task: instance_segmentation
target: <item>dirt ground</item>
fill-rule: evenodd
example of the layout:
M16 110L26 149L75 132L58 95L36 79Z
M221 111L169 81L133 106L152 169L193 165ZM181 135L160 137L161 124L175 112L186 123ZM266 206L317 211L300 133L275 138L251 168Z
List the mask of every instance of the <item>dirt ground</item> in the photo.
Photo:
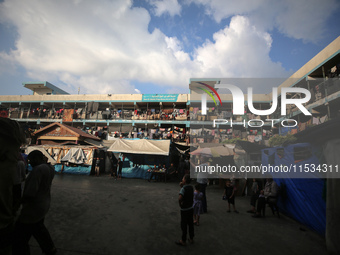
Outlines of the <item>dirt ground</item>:
M320 255L327 254L324 238L284 215L280 218L273 216L268 207L265 218L254 219L246 211L250 209L249 197L236 197L236 207L240 213L227 213L227 203L222 200L223 189L216 185L207 186L208 213L201 215L201 226L195 226L195 243L182 247L174 243L181 238L180 221L180 212L178 204L178 193L180 189L178 182L149 182L139 179L123 179L119 181L115 181L108 176L93 177L87 176L63 175L56 175L52 187L52 205L45 221L60 255L96 254L100 255L109 254L227 254L240 255L249 254L274 255L297 254ZM33 237L30 243L32 255L43 254Z

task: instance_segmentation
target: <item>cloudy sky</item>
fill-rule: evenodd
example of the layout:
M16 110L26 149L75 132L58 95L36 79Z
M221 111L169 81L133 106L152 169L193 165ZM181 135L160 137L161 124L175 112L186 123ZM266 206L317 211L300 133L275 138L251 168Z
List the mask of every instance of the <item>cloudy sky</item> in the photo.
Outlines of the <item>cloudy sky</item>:
M47 81L75 95L80 87L80 94L123 93L135 93L139 90L143 93L188 93L189 78L252 77L287 77L297 70L331 42L340 35L340 0L157 0L57 0L0 0L0 95L32 94L30 90L23 88L22 82Z

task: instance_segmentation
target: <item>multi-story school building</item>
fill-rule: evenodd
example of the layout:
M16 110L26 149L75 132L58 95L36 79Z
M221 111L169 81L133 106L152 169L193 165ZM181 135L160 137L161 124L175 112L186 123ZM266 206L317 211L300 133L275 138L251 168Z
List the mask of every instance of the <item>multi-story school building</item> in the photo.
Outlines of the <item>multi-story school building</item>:
M32 95L0 96L0 116L16 120L27 129L35 130L52 123L57 122L80 128L107 140L113 137L149 137L155 139L171 137L175 139L185 141L186 137L190 130L193 138L198 137L194 142L216 142L236 137L242 138L252 142L265 143L272 134L280 133L280 134L300 132L312 125L317 125L340 115L340 36L297 71L290 78L272 86L278 87L277 99L278 103L277 111L267 116L256 116L246 107L248 103L247 94L244 95L245 101L245 110L243 115L233 115L233 99L232 94L222 94L220 99L223 104L212 98L207 98L207 113L202 115L201 106L201 95L192 90L190 94L127 94L71 95L48 82L26 82L22 85L32 91ZM284 87L301 87L310 91L311 99L302 105L313 115L307 116L297 107L293 105L287 107L285 119L290 119L284 126L280 123L284 119L280 114L281 90ZM273 95L271 91L252 95L254 109L269 109L273 101ZM203 83L215 88L224 79L190 79L190 87L196 87ZM229 122L217 126L213 125L215 119L227 119ZM293 93L284 96L288 98L302 97L300 93ZM248 84L256 83L254 79L242 79L247 80ZM296 125L289 127L287 123L294 120ZM265 121L269 119L275 119L275 121ZM205 136L199 134L203 132Z

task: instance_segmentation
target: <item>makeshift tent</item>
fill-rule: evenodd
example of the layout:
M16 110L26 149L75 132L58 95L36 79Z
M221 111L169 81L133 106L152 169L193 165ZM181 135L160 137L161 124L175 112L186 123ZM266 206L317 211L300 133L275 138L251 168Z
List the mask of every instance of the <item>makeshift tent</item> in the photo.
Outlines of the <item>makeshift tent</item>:
M61 172L66 173L90 175L91 171L93 160L94 153L97 147L91 146L72 146L50 145L40 145L36 146L29 146L26 150L27 154L34 150L38 150L42 151L44 155L48 158L48 162L55 166L55 172ZM64 165L65 162L71 163L71 165ZM102 148L99 150L103 150Z
M93 156L94 154L94 150L98 147L90 146L75 146L77 147L69 146L49 145L38 145L36 146L31 146L27 147L26 154L27 154L33 150L40 150L46 155L49 160L48 162L52 164L61 164L64 157L72 148L79 148L83 151L85 159L84 164L88 165L92 165Z
M288 178L293 176L282 172L279 172L272 175L277 183L281 188L281 196L279 196L278 204L280 211L293 218L305 225L318 232L319 234L324 235L326 226L326 206L324 193L325 183L324 179L316 178L313 176L303 175L309 178ZM266 148L262 150L262 165L281 166L281 165L286 166L296 165L313 164L317 165L320 163L317 155L317 149L307 143L302 143L298 144L293 144L283 147Z
M109 151L122 154L121 157L123 161L122 177L127 178L150 178L147 171L152 165L166 164L168 167L170 144L170 140L160 140L138 139L117 139L113 143L108 150Z
M143 154L160 155L169 156L170 140L159 140L137 139L118 139L112 144L108 150L108 151L124 153L137 154Z

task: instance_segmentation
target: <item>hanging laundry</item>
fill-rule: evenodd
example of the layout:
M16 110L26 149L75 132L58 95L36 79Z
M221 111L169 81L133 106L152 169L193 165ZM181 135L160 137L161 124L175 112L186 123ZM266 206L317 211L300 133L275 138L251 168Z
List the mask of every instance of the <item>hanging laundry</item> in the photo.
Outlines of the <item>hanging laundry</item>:
M320 121L318 117L313 117L313 119L312 123L315 125L321 124L320 123Z
M254 142L255 140L255 136L253 135L249 135L248 138L249 143L250 142Z
M254 137L254 141L257 142L261 141L262 140L262 136L258 135Z

